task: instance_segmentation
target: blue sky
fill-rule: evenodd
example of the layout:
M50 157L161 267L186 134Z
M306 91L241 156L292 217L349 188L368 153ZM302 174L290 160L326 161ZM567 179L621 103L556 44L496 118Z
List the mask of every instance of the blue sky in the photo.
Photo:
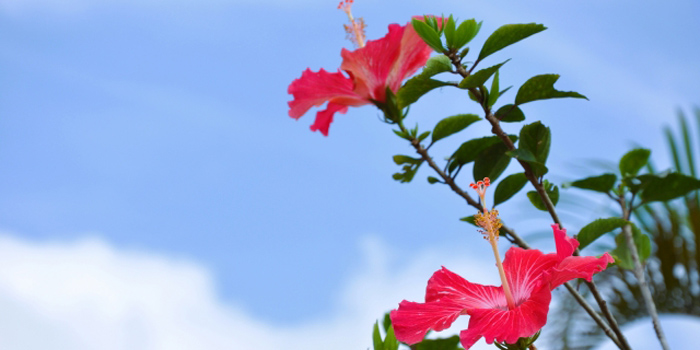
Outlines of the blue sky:
M334 317L351 281L377 268L368 263L367 241L390 251L386 275L399 274L427 251L447 251L451 254L489 258L480 238L456 218L473 213L445 188L427 185L423 169L412 184L396 184L390 175L399 169L390 161L393 154L411 154L411 149L378 120L378 112L371 107L355 108L337 117L327 137L309 131L313 113L295 121L287 116L287 85L307 68L333 70L340 65L340 48L351 47L342 29L345 18L333 1L178 1L4 0L0 5L0 164L0 228L10 239L39 247L50 243L68 249L75 243L96 240L116 251L192 262L209 276L216 299L267 325L294 327ZM353 10L367 22L369 39L384 36L388 23L406 23L411 15L451 13L460 18L485 21L473 47L479 47L488 34L504 23L539 22L550 29L491 57L489 64L513 58L501 71L501 84L518 86L533 74L561 73L557 88L585 93L591 101L563 100L530 104L524 108L529 120L541 120L553 129L553 147L550 157L552 180L559 182L596 173L587 167L591 159L614 161L634 144L655 149L654 158L660 165L668 164L661 128L675 123L675 110L699 104L700 91L698 2L680 1L663 5L649 1L586 2L358 1ZM460 95L447 89L435 92L412 108L410 119L428 130L443 116L477 110ZM533 211L521 197L502 207L503 218L536 242L549 225L546 215ZM596 204L589 213L572 206L561 208L567 227L578 228L606 209ZM488 127L476 124L458 138L433 149L444 156L465 139L488 133ZM581 198L566 191L562 201L577 202ZM429 270L417 280L427 281Z

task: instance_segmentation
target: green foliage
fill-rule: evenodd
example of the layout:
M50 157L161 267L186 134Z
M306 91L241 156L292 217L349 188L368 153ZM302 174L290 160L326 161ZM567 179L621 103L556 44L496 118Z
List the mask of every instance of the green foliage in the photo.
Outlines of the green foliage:
M474 139L464 142L453 154L450 158L448 169L451 172L459 166L472 162L483 152L490 147L501 142L500 138L496 136L490 136L481 138ZM518 138L514 135L508 135L514 141Z
M492 80L492 84L488 100L488 106L491 107L495 104L500 96L499 77L499 71L496 71L494 78Z
M379 328L379 324L378 322L374 324L373 335L373 350L398 350L399 343L395 336L394 332L393 327L389 327L386 332L387 334L385 338L386 339L382 339Z
M626 241L624 231L615 237L616 247L611 253L614 257L617 265L623 269L634 269L634 264L630 250ZM633 223L631 226L634 243L638 252L640 262L643 264L651 254L651 241L649 236L643 234Z
M518 91L515 101L518 105L533 101L546 99L570 97L588 99L584 96L576 92L565 92L554 89L553 84L559 79L559 75L555 74L545 74L532 77L523 84Z
M412 23L413 27L416 32L423 40L423 41L437 52L442 54L445 50L442 44L440 37L440 35L436 29L427 23L423 21L413 18ZM426 15L424 18L425 21L430 21L432 17Z
M455 49L454 44L454 40L456 28L456 24L452 15L450 15L447 20L443 21L443 30L445 37L447 46L449 50Z
M465 78L459 83L459 87L464 89L471 88L477 88L485 84L485 83L491 76L497 72L500 67L510 60L506 60L506 61L488 68L483 69L476 72L470 75Z
M588 224L581 229L576 237L580 244L579 249L583 249L606 233L610 232L623 226L629 222L621 218L612 217L610 218L604 218L598 219Z
M495 116L502 122L517 122L525 120L525 116L521 109L517 106L512 104L508 104L503 106L496 111Z
M458 115L452 116L445 118L438 122L433 131L432 136L432 141L433 143L439 140L463 130L464 129L473 123L481 119L480 117L474 114L460 114Z
M420 75L410 79L401 87L397 93L397 103L399 110L403 109L416 101L425 94L436 88L445 86L450 84L445 82L433 79L424 79Z
M642 192L640 196L644 202L667 201L686 195L693 191L700 189L700 180L693 177L677 173L671 173L664 176L652 175L644 176L649 182Z
M480 61L484 58L508 46L546 29L543 25L532 23L527 24L511 24L502 26L491 34L484 44L479 54L478 59Z
M454 49L458 50L458 49L462 47L471 41L478 33L481 27L482 22L476 22L474 18L463 22L459 25L455 33L454 38ZM466 56L466 53L460 55L462 57Z
M544 179L544 189L554 206L558 203L559 197L559 188L548 181ZM538 209L543 211L547 211L547 208L541 198L537 191L530 191L526 194L531 203Z
M495 206L508 200L518 192L525 186L528 181L524 173L517 173L508 176L501 181L496 188L494 195L494 206Z
M647 149L640 149L642 148L632 150L625 154L621 159L619 163L619 167L622 177L636 176L641 169L647 164L651 151Z
M456 335L448 338L436 339L426 339L416 345L415 348L417 350L457 350L461 348L459 346L460 342L460 337Z
M504 143L500 142L491 146L478 155L474 162L473 173L475 181L478 181L488 176L494 182L503 172L507 167L511 159L506 153L508 149Z
M393 179L402 183L406 183L412 181L418 169L424 160L403 155L396 155L392 158L397 165L403 165L402 172L399 172L392 175Z
M427 79L432 77L440 73L447 72L452 70L452 64L448 56L443 55L439 55L429 59L426 63L426 65L420 74L416 76L416 78Z
M608 173L597 176L589 177L569 183L566 187L570 186L594 191L598 192L607 193L612 190L617 180L617 176L611 173Z
M441 182L440 180L432 176L429 176L427 179L427 181L431 184L433 184Z
M547 169L545 165L548 156L551 143L551 134L550 129L538 121L527 125L522 128L520 134L520 141L518 145L518 149L507 153L510 156L529 163L536 177L540 177L547 173Z

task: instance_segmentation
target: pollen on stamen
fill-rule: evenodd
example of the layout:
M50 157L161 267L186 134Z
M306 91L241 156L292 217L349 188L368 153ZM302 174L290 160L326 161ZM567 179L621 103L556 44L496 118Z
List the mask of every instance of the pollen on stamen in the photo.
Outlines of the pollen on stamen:
M355 19L352 14L351 10L352 4L355 2L352 0L344 0L339 3L338 8L346 13L350 22L349 26L345 23L344 28L347 34L347 39L349 40L359 47L363 47L365 44L365 31L366 25L363 19L359 18Z

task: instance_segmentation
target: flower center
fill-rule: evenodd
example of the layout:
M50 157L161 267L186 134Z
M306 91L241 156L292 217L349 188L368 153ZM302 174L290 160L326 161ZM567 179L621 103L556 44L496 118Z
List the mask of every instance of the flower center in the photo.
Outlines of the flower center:
M509 309L514 309L516 306L500 257L497 244L499 236L499 231L502 226L497 210L493 209L489 211L485 204L485 194L486 190L490 185L490 180L487 176L483 181L479 181L470 185L479 195L483 209L483 213L480 212L475 215L475 223L484 230L479 230L489 242L492 248L498 269L507 303Z
M350 24L348 25L344 25L344 28L347 34L347 38L352 42L361 48L365 45L365 35L364 30L366 26L362 18L355 19L352 14L351 9L354 0L344 0L339 3L338 8L342 10L347 14Z

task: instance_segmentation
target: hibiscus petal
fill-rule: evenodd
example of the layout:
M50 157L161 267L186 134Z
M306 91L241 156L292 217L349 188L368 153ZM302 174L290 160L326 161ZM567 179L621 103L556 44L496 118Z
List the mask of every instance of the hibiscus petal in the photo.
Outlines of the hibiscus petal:
M527 250L516 247L512 247L506 253L503 265L516 305L530 298L531 294L543 284L546 282L544 273L554 267L557 262L557 258L555 254L545 254L538 250L533 249Z
M403 80L416 72L419 68L423 67L429 58L432 50L420 37L415 31L412 25L408 24L404 31L401 40L399 56L388 76L386 85L391 87L392 91L397 91L400 87ZM441 18L439 21L441 27Z
M580 256L571 256L566 258L548 273L549 274L550 288L553 289L570 280L578 278L584 278L588 281L591 281L593 275L606 269L608 264L614 262L614 260L607 252L598 258L591 256L582 257Z
M300 78L294 80L288 87L288 93L293 95L294 99L288 103L290 109L289 116L297 119L304 115L311 107L321 105L327 101L348 106L357 106L371 103L356 94L353 89L354 85L352 80L344 75L339 71L335 73L330 73L322 69L318 72L314 72L307 68L302 74Z
M426 333L430 330L440 331L449 327L462 312L463 308L459 305L453 302L445 301L426 303L417 303L404 300L399 304L399 308L391 311L390 315L394 329L396 337L399 341L409 344L414 344L422 341Z
M460 276L443 267L442 269L435 272L428 282L426 293L426 302L430 302L446 300L459 304L463 309L480 308L491 308L506 307L507 303L502 288L493 286L486 286L469 282Z
M340 68L351 74L355 81L355 92L367 99L371 99L381 102L385 102L385 92L387 85L387 77L395 64L401 53L401 43L405 27L395 24L391 24L387 35L380 39L368 41L365 46L353 51L343 49L341 53L343 60Z
M344 105L340 104L332 103L328 103L327 108L323 110L318 111L316 117L314 124L309 128L313 131L320 131L324 136L328 136L328 133L330 125L333 120L333 115L337 112L344 114L347 112L348 107Z
M558 224L554 224L550 227L553 229L557 254L559 261L561 261L568 257L572 256L575 251L579 246L579 242L574 238L566 235L566 229L560 229Z
M495 341L513 344L517 342L519 338L532 336L546 324L551 294L548 286L543 284L540 288L532 293L529 299L512 310L494 309L474 309L469 312L470 317L468 329L464 330L460 333L461 342L465 349L469 349L479 338L484 337L487 343L491 344Z

